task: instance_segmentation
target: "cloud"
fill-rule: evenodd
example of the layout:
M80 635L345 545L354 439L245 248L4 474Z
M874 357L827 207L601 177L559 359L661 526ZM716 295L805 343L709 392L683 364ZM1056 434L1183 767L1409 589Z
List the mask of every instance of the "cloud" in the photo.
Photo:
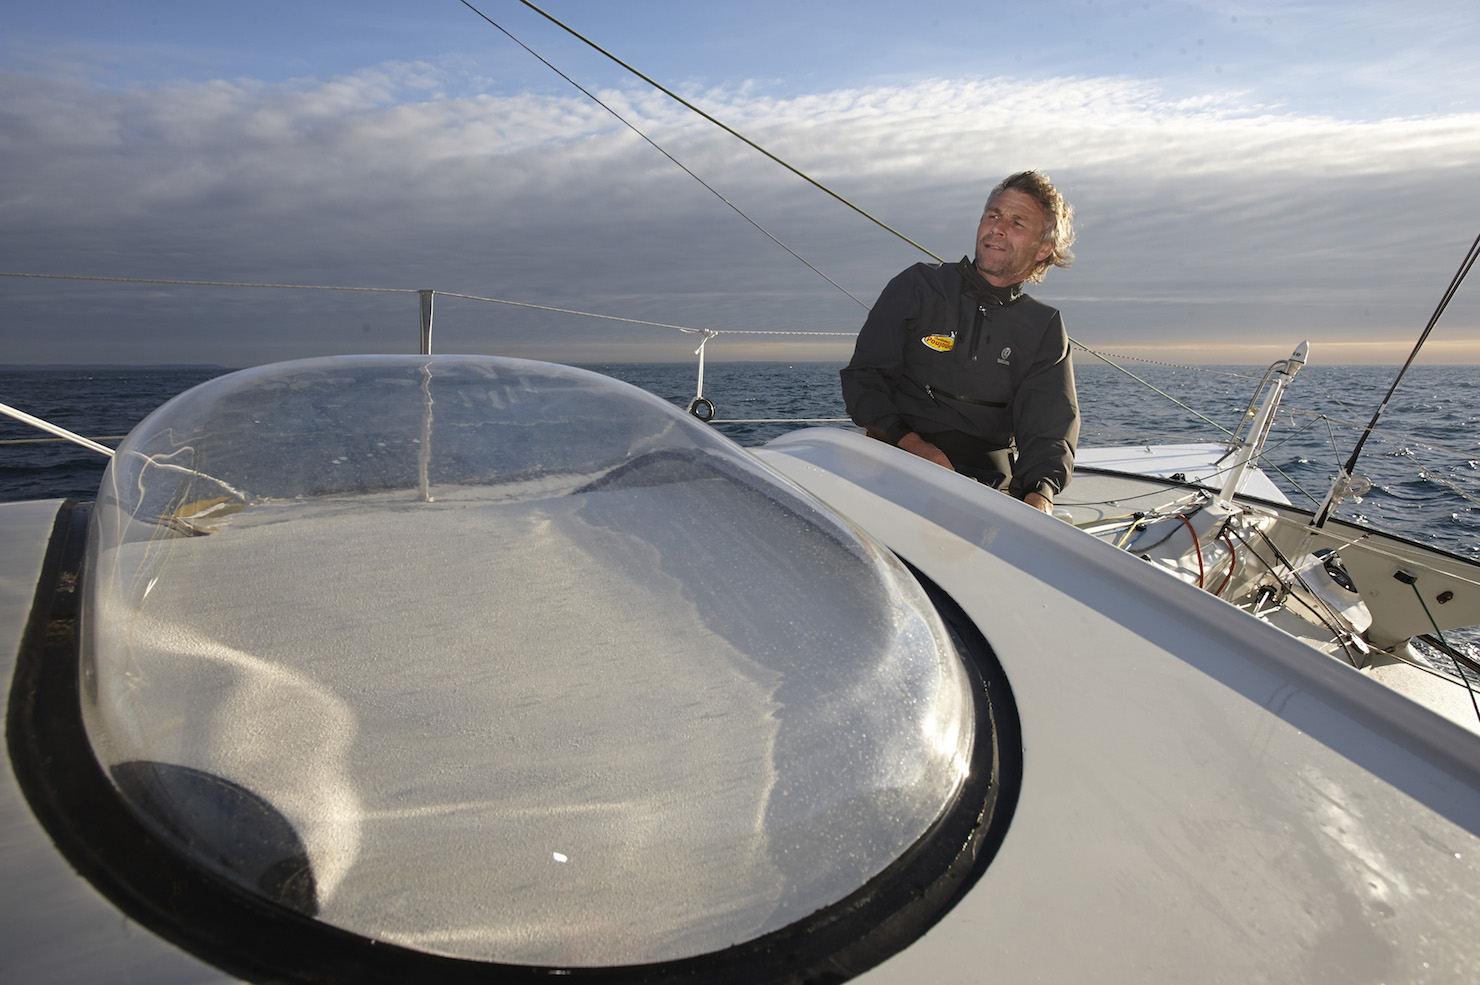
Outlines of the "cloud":
M336 78L268 84L244 79L105 89L63 74L0 74L1 270L124 277L437 289L714 329L854 331L863 309L780 250L611 115L579 95L472 93L468 79L428 63L391 63ZM1480 115L1351 122L1259 104L1240 91L1206 91L1191 99L1134 78L944 79L777 97L762 86L703 90L692 97L708 111L948 260L968 251L977 212L991 183L1022 166L1048 170L1077 205L1082 233L1073 270L1054 272L1038 294L1063 305L1074 330L1105 347L1200 339L1285 345L1298 332L1325 332L1368 341L1410 331L1416 308L1429 308L1471 237L1480 194L1467 178L1480 160ZM6 350L22 361L65 361L80 335L100 361L221 361L232 364L326 352L414 346L414 295L278 294L96 285L87 289L4 278ZM896 270L923 255L663 97L643 90L603 90L601 98L777 236L867 302ZM526 354L562 333L579 344L661 340L676 359L692 351L690 338L538 312L455 301L440 306L437 337L452 347ZM28 333L37 318L63 321L74 342L58 348ZM1458 330L1480 338L1474 304L1456 304ZM173 357L161 358L141 341L157 334Z

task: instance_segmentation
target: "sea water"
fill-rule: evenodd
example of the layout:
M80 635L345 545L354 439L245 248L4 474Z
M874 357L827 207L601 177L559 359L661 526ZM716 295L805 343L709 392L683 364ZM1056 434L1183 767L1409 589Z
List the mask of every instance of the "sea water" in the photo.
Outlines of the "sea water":
M1417 366L1409 370L1366 443L1355 469L1374 483L1361 502L1344 502L1335 515L1471 558L1480 558L1480 371L1466 366ZM1243 419L1265 370L1261 367L1191 367L1130 363L1113 367L1080 353L1075 367L1083 421L1082 446L1217 439ZM1315 510L1396 376L1396 368L1383 366L1335 367L1306 366L1288 391L1265 453L1265 469L1295 504ZM215 367L184 367L39 369L16 367L0 369L0 402L111 446L167 398L229 370ZM705 369L702 395L715 406L712 426L741 445L756 446L810 421L818 426L849 427L838 386L839 363L709 362ZM94 499L105 461L101 455L0 416L0 502L42 498ZM589 365L585 367L632 383L686 409L698 394L698 368L691 363Z
M1405 376L1364 445L1355 470L1373 483L1360 502L1347 500L1333 514L1471 559L1480 559L1480 372L1469 366L1415 366ZM1081 353L1075 363L1083 426L1081 447L1221 439L1244 419L1267 371L1261 367L1192 367L1137 363L1110 365ZM1395 366L1306 366L1287 391L1262 461L1265 471L1295 504L1315 511L1396 377ZM230 370L215 367L82 368L45 369L0 367L0 402L111 446L166 399ZM849 427L839 390L838 363L710 362L704 370L702 396L715 407L711 426L743 446L757 446L800 426ZM100 454L0 415L0 502L48 498L95 499L106 460ZM696 364L594 364L584 367L628 382L686 409L700 394ZM1447 633L1450 643L1480 659L1480 629Z

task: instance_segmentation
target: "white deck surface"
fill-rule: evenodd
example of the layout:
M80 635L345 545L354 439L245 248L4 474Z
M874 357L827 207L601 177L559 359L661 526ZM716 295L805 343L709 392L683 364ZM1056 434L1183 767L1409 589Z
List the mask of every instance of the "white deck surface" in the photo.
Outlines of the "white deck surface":
M0 503L0 652L14 657L33 604L37 581L60 500Z
M1021 801L1004 846L978 886L926 937L859 980L874 985L912 985L922 981L1095 982L1432 982L1472 980L1479 953L1472 931L1480 917L1480 740L1213 597L1171 579L1145 577L1141 562L1007 498L880 444L818 430L775 440L758 455L866 528L939 583L973 616L1005 666L1022 718L1025 772Z
M1075 467L1086 467L1166 478L1181 473L1190 481L1221 489L1225 479L1225 471L1232 458L1223 446L1204 443L1087 447L1078 449L1075 456ZM1287 502L1286 496L1261 472L1250 469L1241 483L1238 492L1281 503ZM1081 480L1076 478L1069 486L1070 493Z

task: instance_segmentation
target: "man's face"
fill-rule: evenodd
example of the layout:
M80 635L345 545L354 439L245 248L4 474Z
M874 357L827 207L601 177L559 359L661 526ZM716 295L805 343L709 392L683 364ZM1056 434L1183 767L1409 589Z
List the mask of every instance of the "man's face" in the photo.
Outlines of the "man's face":
M995 286L1004 287L1021 282L1028 276L1036 265L1053 253L1053 244L1041 242L1046 217L1043 210L1029 194L1015 189L1007 189L1001 193L987 210L977 229L975 266L986 280Z

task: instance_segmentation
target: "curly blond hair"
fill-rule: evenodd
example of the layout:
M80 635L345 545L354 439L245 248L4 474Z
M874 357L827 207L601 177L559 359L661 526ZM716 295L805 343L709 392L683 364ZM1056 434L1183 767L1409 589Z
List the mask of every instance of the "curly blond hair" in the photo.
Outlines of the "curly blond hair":
M1029 170L1012 174L992 189L984 209L984 215L1005 190L1015 190L1023 192L1033 198L1044 212L1045 222L1040 242L1053 244L1054 248L1048 257L1038 263L1024 280L1027 283L1040 283L1051 266L1066 268L1070 266L1074 258L1071 248L1076 236L1073 226L1073 208L1056 188L1046 174Z

